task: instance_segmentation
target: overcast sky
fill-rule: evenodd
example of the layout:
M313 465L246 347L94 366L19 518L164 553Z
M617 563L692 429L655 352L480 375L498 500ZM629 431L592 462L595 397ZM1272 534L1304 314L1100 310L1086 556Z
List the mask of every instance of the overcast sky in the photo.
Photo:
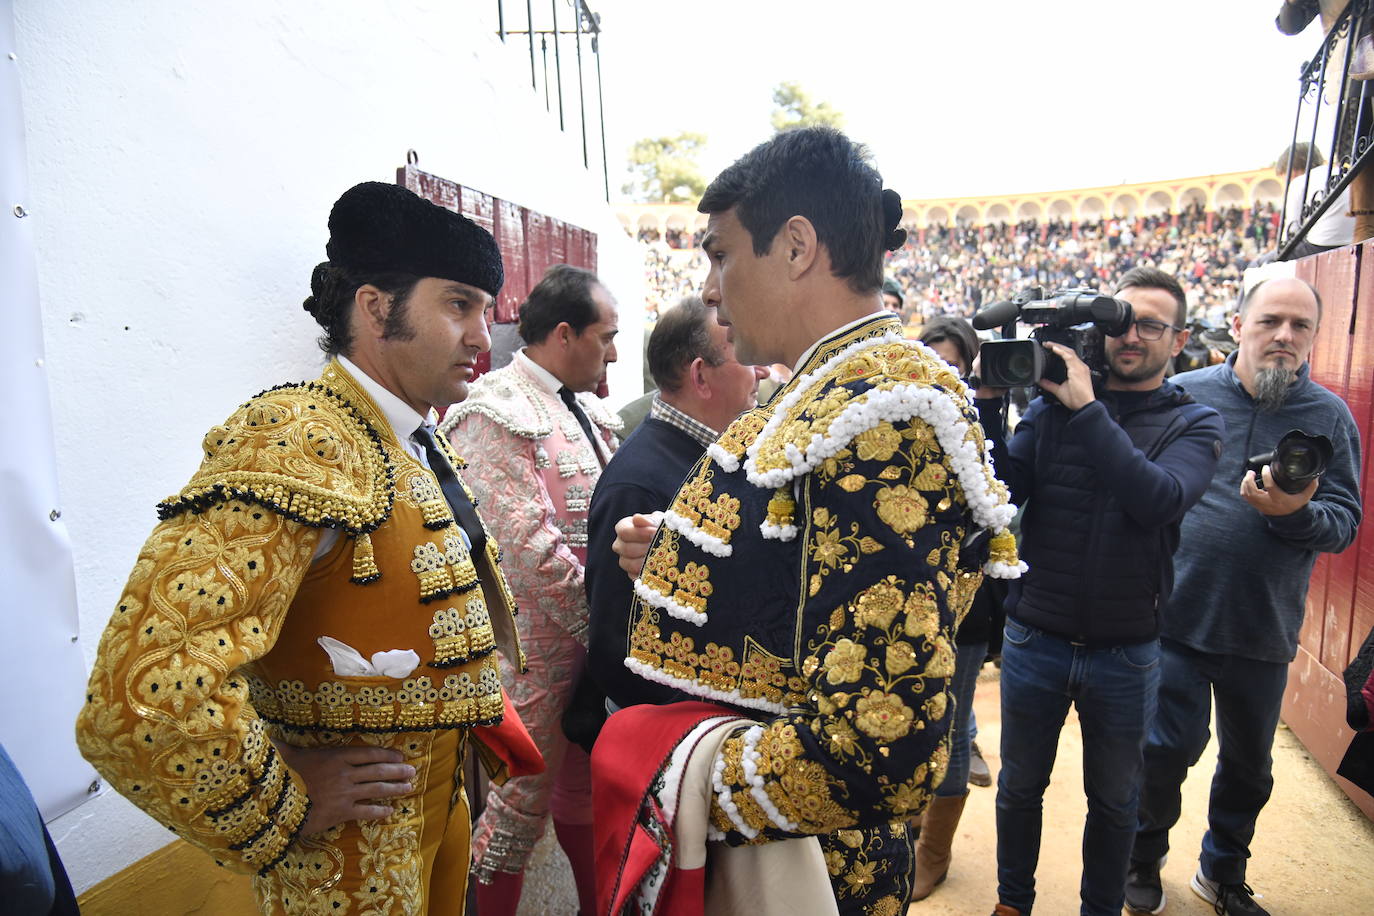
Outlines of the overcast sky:
M849 0L691 0L587 0L602 17L607 130L613 200L617 198L628 147L638 138L698 130L710 138L702 163L708 178L770 134L771 88L789 78L845 113L849 135L870 145L887 184L907 198L1022 192L1152 180L1255 168L1270 164L1291 136L1300 62L1314 53L1321 34L1316 23L1299 37L1282 36L1273 24L1281 0L1082 0L961 2Z

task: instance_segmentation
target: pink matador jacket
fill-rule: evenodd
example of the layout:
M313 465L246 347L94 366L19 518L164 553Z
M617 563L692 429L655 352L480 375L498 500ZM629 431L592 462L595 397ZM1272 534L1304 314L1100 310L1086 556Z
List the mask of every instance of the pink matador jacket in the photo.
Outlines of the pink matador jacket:
M485 374L472 384L468 399L452 407L440 427L470 466L464 475L504 552L506 570L519 611L517 625L530 667L522 677L502 658L502 680L549 767L543 775L514 779L490 793L473 839L474 877L489 883L496 872L521 872L543 830L552 795L556 807L568 792L553 793L563 759L569 748L559 725L584 661L588 634L588 611L583 587L589 501L603 464L614 451L621 422L593 394L578 393L577 400L603 441L591 444L571 411L519 354L509 365ZM554 811L559 820L590 823L589 775L582 776L585 811ZM568 761L587 771L586 754L574 747Z

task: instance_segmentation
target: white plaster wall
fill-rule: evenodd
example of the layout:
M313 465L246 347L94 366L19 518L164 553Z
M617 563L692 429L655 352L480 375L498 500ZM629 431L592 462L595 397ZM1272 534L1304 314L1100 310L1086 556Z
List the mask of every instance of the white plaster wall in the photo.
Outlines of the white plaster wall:
M487 0L312 0L188 3L171 0L14 0L38 266L64 508L75 550L82 644L87 663L139 547L154 523L154 503L179 488L198 463L200 437L247 396L268 385L313 376L320 363L314 323L301 308L311 267L323 258L328 208L343 190L361 180L392 181L409 148L418 150L420 168L598 232L601 277L623 304L621 362L611 368L612 402L619 404L638 394L643 263L604 200L595 133L592 171L584 171L575 107L564 135L530 87L527 52L518 41L504 47L496 37L496 4ZM167 842L170 835L115 794L106 791L50 825L79 892ZM576 86L565 69L565 96L575 102Z

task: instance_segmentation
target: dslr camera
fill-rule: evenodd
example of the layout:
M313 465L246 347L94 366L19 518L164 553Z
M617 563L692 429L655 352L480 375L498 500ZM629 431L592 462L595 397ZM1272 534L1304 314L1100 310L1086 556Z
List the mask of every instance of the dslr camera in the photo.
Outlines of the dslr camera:
M971 322L974 329L983 330L1001 326L1003 339L985 342L980 349L981 383L991 387L1006 388L1036 385L1043 379L1062 384L1067 378L1067 368L1063 360L1042 347L1045 342L1057 342L1072 349L1088 367L1096 383L1106 376L1108 370L1103 337L1123 335L1135 319L1129 302L1104 295L1096 290L1080 288L1056 290L1046 297L1040 287L1029 287L1010 300L995 303L975 315ZM1029 339L1015 339L1013 324L1018 321L1034 326Z
M1267 464L1270 468L1274 484L1285 493L1294 494L1302 492L1312 480L1322 475L1333 457L1333 445L1327 436L1308 434L1295 428L1282 436L1273 451L1249 457L1246 463L1245 471L1254 471L1257 487L1264 489L1262 470Z

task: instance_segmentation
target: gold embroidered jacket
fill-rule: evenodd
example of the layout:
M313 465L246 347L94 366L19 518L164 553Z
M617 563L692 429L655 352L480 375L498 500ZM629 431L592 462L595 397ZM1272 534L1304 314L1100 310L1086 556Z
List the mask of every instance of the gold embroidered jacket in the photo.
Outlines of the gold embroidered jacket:
M876 317L822 341L795 377L763 407L744 414L713 444L674 497L636 582L626 666L650 680L770 716L726 740L714 772L713 824L727 842L833 831L895 820L923 809L947 767L950 714L947 686L954 669L953 629L972 599L984 571L1015 576L1019 564L1005 527L1013 511L985 456L983 434L956 374L926 347L903 339L896 319ZM999 533L991 544L969 538L983 527Z
M280 860L309 810L304 786L271 743L315 731L315 743L351 743L359 737L498 723L504 709L494 647L523 667L514 627L514 605L499 566L499 550L490 536L483 557L470 554L434 475L403 449L377 407L341 366L332 362L318 381L270 389L250 400L204 438L204 461L186 488L158 506L162 521L147 540L103 637L76 730L81 751L114 786L150 814L233 869L264 873ZM413 649L420 663L407 677L337 675L317 639L332 636L367 657L382 650ZM343 534L318 561L313 556L323 527Z

